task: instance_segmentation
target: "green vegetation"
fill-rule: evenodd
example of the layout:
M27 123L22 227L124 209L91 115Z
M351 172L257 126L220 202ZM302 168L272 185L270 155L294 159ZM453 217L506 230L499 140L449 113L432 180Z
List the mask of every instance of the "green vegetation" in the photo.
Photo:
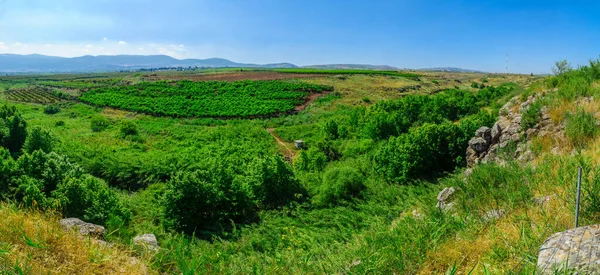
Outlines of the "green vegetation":
M528 258L524 271L532 273L537 251L529 253L550 233L560 229L572 218L554 208L543 210L531 203L533 197L561 191L550 188L567 188L575 166L589 157L548 157L535 169L509 162L504 166L489 164L475 167L468 178L463 175L465 149L476 128L493 125L501 105L522 91L516 83L500 84L492 75L486 88L469 90L470 79L459 89L442 90L432 94L416 90L406 95L398 89L416 82L397 75L347 75L342 80L334 76L312 79L311 83L334 84L336 92L323 96L298 114L259 119L179 118L205 116L246 117L259 116L262 110L275 110L271 102L288 102L292 108L312 92L331 87L292 81L193 82L150 82L124 86L125 81L140 76L118 76L120 82L84 91L80 99L93 105L63 101L60 113L45 115L43 106L26 103L0 109L3 149L0 164L0 194L14 204L48 210L107 226L106 240L128 248L134 235L156 233L161 250L143 259L153 272L184 274L280 274L365 273L388 274L440 274L452 269L465 273L472 268L479 273L490 267L492 273L508 274L524 255ZM460 187L453 213L436 209L436 194L446 186ZM345 85L361 82L376 87L387 85L377 96L369 94L369 87L360 87L365 93L347 90ZM504 221L489 221L482 218L486 210L503 208L509 215ZM586 200L584 222L592 221L598 214L598 201ZM307 148L297 151L291 142L302 138ZM556 83L561 91L568 82L567 78ZM590 180L589 194L599 190ZM72 81L67 76L57 76L58 81ZM192 106L209 106L214 109L196 109ZM103 107L107 105L137 113ZM539 104L551 107L553 100ZM25 83L13 80L16 86Z
M381 70L354 69L322 69L300 68L287 68L285 69L275 69L274 71L278 72L287 73L310 74L325 74L342 75L346 74L351 75L355 74L372 75L382 75L403 77L412 78L417 78L421 76L421 75L413 73L408 73L399 71Z
M572 114L567 114L565 127L565 131L566 135L569 140L575 147L580 148L584 146L588 141L596 137L599 131L598 126L598 121L592 113L585 112L583 109L579 108Z
M282 112L289 112L302 103L309 93L321 92L332 89L326 86L278 81L248 81L226 82L222 81L194 82L190 81L168 82L147 82L134 85L113 87L91 90L81 95L80 100L99 106L107 106L161 116L186 117L239 117L264 116Z

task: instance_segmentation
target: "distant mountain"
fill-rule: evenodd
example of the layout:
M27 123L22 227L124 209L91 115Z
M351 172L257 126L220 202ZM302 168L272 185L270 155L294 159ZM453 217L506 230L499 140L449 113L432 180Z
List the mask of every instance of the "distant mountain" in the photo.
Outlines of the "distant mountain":
M153 68L176 67L212 67L216 68L227 67L262 68L296 68L296 65L289 63L265 64L264 65L256 64L237 63L229 60L220 58L198 59L177 59L164 55L151 55L147 56L139 55L91 56L85 56L69 58L50 56L35 54L27 55L5 54L0 54L0 72L32 72L36 73L49 72L91 72L144 69Z
M317 65L303 66L303 68L325 69L358 69L379 70L398 70L398 68L392 66L384 65L380 65L358 64L326 64L324 65Z
M429 68L417 69L417 71L426 71L445 72L459 72L478 73L483 73L485 72L475 70L465 69L453 67L436 67L434 68Z

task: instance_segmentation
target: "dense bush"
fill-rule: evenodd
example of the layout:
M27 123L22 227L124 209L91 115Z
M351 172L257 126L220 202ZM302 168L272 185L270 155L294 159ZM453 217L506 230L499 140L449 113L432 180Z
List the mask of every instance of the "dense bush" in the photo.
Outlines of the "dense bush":
M44 108L44 113L47 114L55 114L59 112L60 110L60 106L56 105L49 105Z
M90 124L91 130L94 132L100 132L104 130L109 127L110 123L105 117L101 116L96 116L91 120Z
M247 177L250 181L253 188L254 196L262 207L266 209L271 209L285 205L299 196L305 195L306 192L299 182L290 166L279 157L270 157L263 159L257 159L253 162L249 164Z
M132 121L127 120L127 121L122 122L120 128L120 134L125 137L128 136L134 136L138 135L138 132L137 125Z
M0 142L3 147L9 150L12 155L15 156L19 155L22 148L25 142L27 135L27 124L25 121L17 111L15 107L9 107L5 105L0 110Z
M214 167L210 171L202 170L191 172L181 172L168 182L163 201L164 211L164 218L168 227L182 231L188 234L202 235L221 231L232 222L237 223L246 222L256 217L256 209L251 186L246 181L236 179L228 169L221 167Z
M42 128L38 126L33 126L29 131L27 139L25 145L25 149L29 154L37 150L41 150L46 153L52 152L55 141L55 139L49 131Z
M415 179L435 177L441 173L452 171L457 167L465 164L464 154L468 145L468 141L474 134L475 130L482 126L490 126L495 118L487 112L483 111L475 115L462 119L459 125L449 122L438 124L425 124L420 127L413 128L407 133L390 139L374 154L375 168L387 181L401 183L405 183Z
M317 189L313 199L313 204L320 206L329 206L336 205L360 196L360 194L366 187L363 182L365 177L356 169L352 167L337 167L326 170L323 176L322 184Z
M599 129L598 130L597 120L592 113L587 112L581 108L578 108L574 113L568 114L566 118L565 131L567 137L572 144L577 148L582 148L586 142L594 138L598 135Z
M411 127L429 123L439 124L447 120L455 121L478 112L481 107L487 106L494 100L510 92L513 88L507 85L496 87L489 87L480 90L476 93L459 90L449 90L432 96L416 95L407 96L398 100L382 101L374 105L367 109L356 109L350 120L350 124L355 126L361 128L366 137L376 140L383 140L393 136L397 136L407 132Z
M110 220L119 219L126 223L130 220L130 213L119 200L115 192L110 189L106 183L102 180L86 174L78 178L66 178L52 194L64 215L68 217L81 217L88 222L104 224Z
M541 118L541 110L543 106L543 105L542 101L538 100L537 101L530 105L527 109L523 111L521 118L521 128L522 130L526 130L533 127L540 122Z
M294 163L296 169L303 171L312 171L310 172L318 171L322 171L326 165L328 160L327 155L316 148L312 148L308 150L302 150L299 154Z

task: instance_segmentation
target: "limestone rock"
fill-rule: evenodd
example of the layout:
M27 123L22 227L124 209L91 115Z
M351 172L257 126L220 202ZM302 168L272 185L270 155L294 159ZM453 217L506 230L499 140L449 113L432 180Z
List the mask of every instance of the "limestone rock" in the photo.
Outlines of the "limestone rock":
M537 266L538 274L563 274L554 272L567 269L570 272L578 272L578 274L600 274L600 225L599 224L572 229L562 232L556 233L551 236L544 242L539 251Z
M87 223L76 218L67 218L65 219L61 219L59 223L66 230L76 229L80 235L86 236L90 235L89 236L97 238L102 238L104 234L105 228L102 226L90 223Z
M487 150L489 146L488 142L483 138L479 137L473 137L469 142L469 147L473 148L478 154Z
M506 211L502 209L494 209L487 212L486 213L483 218L485 222L486 221L487 222L499 219L505 216L506 215Z
M449 187L445 188L438 194L437 199L438 201L436 206L438 209L447 210L448 210L453 207L450 203L453 197L457 190L453 187Z
M491 133L492 142L493 144L498 143L500 136L502 133L502 128L499 122L496 122L492 128L491 129Z
M492 142L492 132L490 128L484 126L476 130L475 135L476 137L480 137L484 139L488 144L491 144Z
M143 247L148 249L152 251L157 251L159 248L157 240L154 234L145 234L143 235L137 236L132 239L134 240L132 240L135 245Z

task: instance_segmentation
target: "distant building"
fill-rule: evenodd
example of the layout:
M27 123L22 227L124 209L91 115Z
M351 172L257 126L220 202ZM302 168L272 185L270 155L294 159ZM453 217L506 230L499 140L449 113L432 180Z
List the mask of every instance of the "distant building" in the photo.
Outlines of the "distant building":
M297 149L303 149L305 145L303 140L296 140L295 139L294 144Z

